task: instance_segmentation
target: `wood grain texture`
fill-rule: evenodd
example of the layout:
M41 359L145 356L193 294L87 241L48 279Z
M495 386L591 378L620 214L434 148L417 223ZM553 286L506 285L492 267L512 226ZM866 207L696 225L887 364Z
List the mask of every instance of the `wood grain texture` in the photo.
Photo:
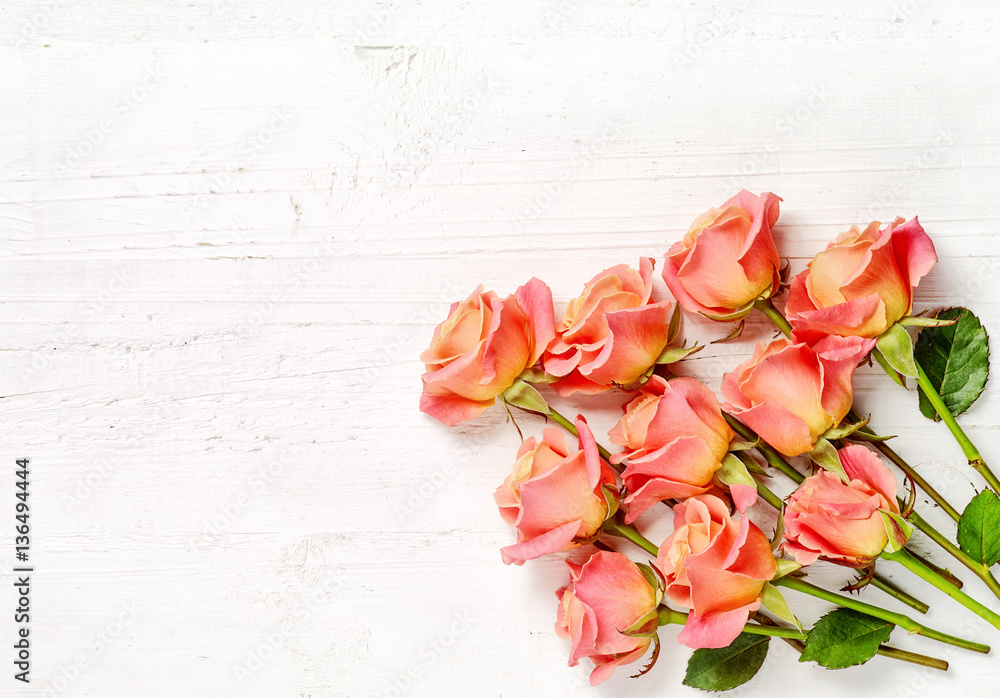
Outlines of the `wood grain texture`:
M1000 336L1000 236L1000 16L993 2L651 2L644 0L269 2L253 0L144 4L15 0L3 10L0 85L0 376L4 464L28 455L33 465L33 684L26 691L10 677L9 650L0 650L2 695L348 697L700 695L679 685L688 651L667 641L657 669L637 682L624 670L596 690L585 685L589 667L566 668L568 645L553 632L556 589L566 582L561 559L504 568L497 549L513 539L490 499L512 462L519 438L499 408L451 430L417 412L421 350L450 304L480 283L505 295L534 274L548 281L560 306L604 266L662 254L700 212L745 187L785 198L776 240L795 271L849 224L917 214L937 245L941 263L919 287L919 308L970 303L993 336ZM760 677L732 696L993 694L1000 674L994 661L900 635L895 645L948 658L953 670L942 676L879 658L861 668L832 673L797 662L792 650L776 642ZM945 430L918 415L915 398L865 367L856 378L857 405L958 506L980 489ZM886 564L885 573L933 605L927 624L989 643L1000 637L941 595ZM711 346L682 367L713 387L770 328L754 319L742 344ZM993 385L961 420L986 457L1000 463L1000 399ZM584 410L600 435L615 422L619 397L553 401L564 411ZM1 604L12 606L13 522L0 526ZM688 316L685 334L704 343L725 333L721 327ZM654 512L641 519L654 541L668 535L670 521ZM0 521L13 506L13 473L0 486ZM791 598L808 623L827 607ZM13 640L13 618L4 613L0 645ZM829 585L847 581L842 570L817 571ZM924 503L927 518L953 532L945 518ZM540 419L520 418L525 434L540 431ZM985 601L986 589L967 578L967 588Z

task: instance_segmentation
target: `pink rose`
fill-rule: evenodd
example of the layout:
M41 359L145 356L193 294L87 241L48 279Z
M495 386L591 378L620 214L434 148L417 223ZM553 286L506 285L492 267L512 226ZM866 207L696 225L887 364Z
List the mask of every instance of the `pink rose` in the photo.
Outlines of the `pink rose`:
M829 334L848 336L877 337L912 310L913 290L937 261L934 245L916 218L904 222L901 217L880 231L878 222L872 222L863 232L856 226L839 237L809 263L807 269L792 279L786 310L796 340L812 343Z
M571 578L569 585L556 592L560 602L555 630L560 637L572 640L569 666L576 666L581 658L589 657L596 666L590 677L591 686L596 686L610 677L617 666L633 662L641 658L651 643L651 637L631 637L621 633L645 618L649 618L654 632L656 625L655 617L660 596L635 564L623 554L603 551L596 553L580 566L567 561Z
M643 379L668 344L668 329L671 306L667 301L651 303L653 259L642 257L638 271L624 264L606 269L587 283L582 294L570 302L556 328L557 336L543 358L544 372L562 379L552 386L560 395L567 396L577 392L592 394L603 392L614 387L634 384Z
M617 508L617 486L614 472L599 456L596 442L585 420L578 416L575 424L579 434L579 449L571 452L560 429L546 429L541 443L531 438L522 443L511 474L495 492L494 498L505 521L518 529L518 543L503 548L501 552L504 564L521 564L542 555L575 548L599 538L604 522Z
M624 501L629 506L625 522L630 523L654 504L664 499L681 499L708 492L712 485L713 474L718 470L735 434L725 421L714 393L696 380L689 378L678 378L668 381L654 374L639 394L624 407L625 414L609 434L611 442L625 450L611 457L615 464L627 459L627 467L623 473L624 482L630 493Z
M501 300L493 291L483 292L482 285L465 300L452 305L448 318L436 328L430 347L421 354L421 361L425 364L420 409L448 425L475 418L495 402L495 398L511 386L524 370L533 366L554 336L554 317L551 292L543 282L532 278L513 295Z
M874 341L855 337L828 336L811 348L805 344L795 344L783 338L766 344L758 343L752 357L723 377L722 392L728 402L723 408L738 418L784 455L791 457L811 451L822 434L840 423L852 406L853 398L852 376L859 362L872 348Z
M666 255L663 277L672 294L686 310L703 314L714 319L736 319L749 313L755 299L771 297L780 285L780 260L770 231L778 219L780 198L770 192L758 196L744 190L723 204L721 209L712 208L697 218L681 241L673 245Z
M777 566L768 540L760 529L745 516L738 522L731 518L727 504L713 495L701 495L689 499L674 507L674 533L662 544L656 563L666 579L665 594L674 604L692 609L684 628L677 638L680 643L693 648L718 648L727 646L740 634L750 615L759 608L765 583L775 576Z
M900 514L896 499L897 485L895 478L876 455L862 445L850 445L839 451L840 460L851 482L845 483L836 475L824 470L806 479L792 495L785 513L785 548L801 565L810 565L819 558L854 568L866 568L879 556L889 539L880 510Z

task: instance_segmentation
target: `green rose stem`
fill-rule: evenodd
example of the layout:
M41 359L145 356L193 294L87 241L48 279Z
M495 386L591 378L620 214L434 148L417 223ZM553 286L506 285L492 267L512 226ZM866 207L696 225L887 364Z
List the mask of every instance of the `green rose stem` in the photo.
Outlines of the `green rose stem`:
M871 585L879 589L922 614L928 613L929 608L927 604L910 595L880 575L874 574L870 581ZM782 510L782 501L762 483L755 480L758 492L764 500L771 504L778 511Z
M655 557L658 556L659 550L657 546L647 539L633 526L622 522L619 518L620 514L615 517L606 521L604 525L604 533L626 539L644 550ZM923 606L923 612L926 612L927 606L909 596L915 604ZM897 615L888 611L884 611L876 606L870 606L884 614ZM823 590L823 592L835 597L837 595ZM920 627L915 621L910 620L910 622ZM878 616L874 613L869 614L881 618L884 616ZM900 591L901 596L906 596L904 592ZM783 637L793 637L789 635L783 635ZM916 606L912 606L918 610L920 609ZM909 619L905 616L898 616L900 617Z
M748 634L784 638L801 653L804 647L800 644L808 638L808 633L800 631L794 628L788 628L772 625L760 625L748 623L742 631ZM891 658L916 664L944 671L948 670L948 662L943 660L895 648L882 644L878 649L877 654ZM658 623L661 626L670 624L685 625L688 615L661 605L658 610Z
M931 584L978 615L1000 631L1000 615L999 615L944 580L916 558L905 548L905 547L895 552L883 552L881 557L899 563L915 574Z
M978 575L1000 599L1000 587L988 569L977 563L950 542L914 511L907 519L916 527ZM757 448L770 465L781 471L796 483L801 484L806 477L791 467L778 452L762 441ZM724 413L726 419L737 433L751 442L759 438L755 432L736 420L731 415ZM961 581L949 572L927 561L922 561L959 589L962 585ZM883 446L901 461L897 455L882 443L873 444L880 450Z
M980 578L999 600L1000 598L1000 584L986 565L973 559L925 521L914 511L907 517L908 521L948 552Z
M994 492L1000 492L1000 481L985 462L978 450L957 422L930 381L920 363L915 361L917 370L917 380L919 388L927 398L950 431L961 448L970 465L980 473Z
M618 520L617 516L605 521L603 528L604 533L614 536L624 538L636 545L655 557L658 556L659 551L657 546L647 539L633 526Z
M957 523L960 518L959 512L939 493L909 464L885 442L875 441L871 444L889 460L901 470L922 490L926 493ZM845 417L852 422L857 422L862 420L855 411L851 409ZM860 429L861 433L878 436L873 430L867 426Z
M754 307L768 317L772 322L785 336L790 338L792 332L792 328L784 316L774 305L771 298L758 300L754 303Z
M770 465L797 483L801 483L805 477L796 470L772 447L761 440L756 448ZM732 429L743 438L749 441L754 441L760 439L757 434L729 413L723 412L723 416Z
M886 621L913 633L948 644L988 655L990 651L989 646L952 636L927 627L902 614L887 611L855 599L828 591L801 579L787 576L771 582L776 586L782 586Z

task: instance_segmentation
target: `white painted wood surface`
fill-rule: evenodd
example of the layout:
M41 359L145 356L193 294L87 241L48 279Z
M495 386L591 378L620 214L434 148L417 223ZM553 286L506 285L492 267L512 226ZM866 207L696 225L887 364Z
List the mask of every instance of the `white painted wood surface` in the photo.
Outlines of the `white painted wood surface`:
M503 294L539 274L563 304L601 267L664 252L698 213L744 187L785 198L777 238L794 271L848 224L919 214L942 259L918 293L920 308L967 302L999 337L1000 13L993 2L681 2L565 0L461 1L124 3L15 0L4 7L0 121L0 382L4 476L0 480L0 609L0 694L21 696L630 696L699 694L679 685L688 652L668 640L655 671L633 682L626 668L597 690L584 685L589 667L567 668L568 644L554 635L555 590L566 578L559 559L504 568L497 549L513 539L490 499L513 459L519 438L499 409L451 430L417 412L421 352L447 305L481 282ZM761 676L732 696L999 695L997 662L895 633L894 644L949 658L953 671L938 675L879 658L856 670L829 672L796 662L792 650L777 642ZM857 377L858 405L960 506L979 488L943 427L924 421L908 395L868 368ZM33 682L27 691L13 680L13 460L32 458ZM927 624L1000 646L996 632L935 592L886 566L887 574L934 605ZM987 457L1000 462L1000 400L994 385L962 420ZM711 346L684 367L714 387L749 348L741 344ZM599 433L615 421L618 397L554 402L567 411L584 410ZM688 318L689 338L715 339L724 328ZM642 521L655 540L670 529L653 513ZM825 608L794 598L810 622ZM744 336L766 339L769 329L756 321ZM965 575L968 589L985 601L988 592ZM821 574L831 585L847 578L840 569ZM526 433L538 433L540 420L522 418ZM927 517L953 531L932 509Z

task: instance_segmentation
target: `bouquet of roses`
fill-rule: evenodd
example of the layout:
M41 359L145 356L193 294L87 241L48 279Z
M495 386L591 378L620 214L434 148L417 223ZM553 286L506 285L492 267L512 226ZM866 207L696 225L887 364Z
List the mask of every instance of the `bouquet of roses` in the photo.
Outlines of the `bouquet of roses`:
M895 562L1000 630L1000 616L967 594L956 576L910 550L910 537L917 528L976 576L1000 599L1000 587L990 568L1000 560L1000 483L955 419L980 396L988 375L988 336L973 313L963 307L913 315L913 290L938 261L933 244L916 218L850 228L790 279L772 237L781 198L744 192L699 216L663 259L662 277L675 302L653 299L654 259L641 258L636 269L623 263L596 274L556 320L550 288L533 278L505 299L481 287L453 306L421 358L426 367L420 409L448 425L475 418L495 402L546 417L557 425L521 442L512 471L493 495L502 517L516 530L516 541L500 550L503 563L520 565L535 558L587 546L582 564L567 561L569 582L558 591L556 633L571 641L570 666L585 657L593 662L592 685L607 679L617 667L651 656L639 675L649 672L659 654L661 626L682 625L676 641L693 649L684 684L710 690L727 690L750 680L764 662L770 637L783 638L809 660L831 669L859 665L878 655L945 670L948 662L886 645L895 627L970 651L988 653L990 647L929 628L908 615L808 582L808 568L821 560L854 569L858 579L840 591L860 592L872 586L922 614L928 606L877 573L879 561ZM922 414L944 422L986 486L960 514L869 426L870 417L853 412L853 375L860 364L875 362L902 387L915 380ZM706 385L671 370L702 347L678 344L682 310L735 326L719 343L739 340L746 317L756 309L772 321L782 336L754 347L751 356L722 377L723 404ZM581 414L571 421L546 403L546 389L564 397L619 391L626 393L621 419L606 437L615 454L600 444ZM674 531L657 546L634 526L643 513L658 505L672 507ZM801 626L785 594L789 591L816 597L838 606L809 628ZM955 543L916 512L916 489L922 490L957 523ZM777 518L770 536L751 520L752 511L773 507ZM607 545L615 536L647 554L639 562ZM766 484L778 473L797 488L782 499ZM904 472L902 492L885 459ZM773 303L787 289L783 313ZM909 327L920 332L915 345Z

